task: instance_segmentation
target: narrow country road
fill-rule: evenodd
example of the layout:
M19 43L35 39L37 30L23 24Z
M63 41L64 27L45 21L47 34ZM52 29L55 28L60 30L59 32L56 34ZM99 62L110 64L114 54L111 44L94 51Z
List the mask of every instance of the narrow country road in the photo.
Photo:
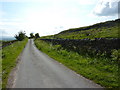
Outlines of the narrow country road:
M29 40L25 48L21 57L21 60L19 64L18 65L18 70L16 72L14 88L101 88L101 86L96 84L93 82L81 76L76 74L75 72L69 69L63 65L52 59L40 51L36 48L32 39L30 40Z

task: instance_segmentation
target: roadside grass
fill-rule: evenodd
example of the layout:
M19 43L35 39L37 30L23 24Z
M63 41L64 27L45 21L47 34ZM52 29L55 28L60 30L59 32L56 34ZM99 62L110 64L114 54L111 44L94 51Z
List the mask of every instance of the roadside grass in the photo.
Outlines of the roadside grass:
M2 50L0 50L0 90L2 87Z
M6 88L8 77L11 71L16 65L16 61L18 57L24 48L28 40L28 39L23 40L25 41L18 41L8 46L3 48L2 51L2 88Z
M0 47L2 47L2 41L0 41Z
M77 73L84 76L85 77L91 80L92 80L97 83L104 87L110 88L111 87L118 87L118 77L119 79L118 70L118 64L114 62L110 62L112 61L108 58L101 57L101 58L94 57L92 58L88 56L84 56L77 53L76 52L68 51L64 49L59 45L52 45L51 43L47 43L41 40L37 40L39 39L35 40L35 44L37 48L51 57L60 62L66 66L73 70Z

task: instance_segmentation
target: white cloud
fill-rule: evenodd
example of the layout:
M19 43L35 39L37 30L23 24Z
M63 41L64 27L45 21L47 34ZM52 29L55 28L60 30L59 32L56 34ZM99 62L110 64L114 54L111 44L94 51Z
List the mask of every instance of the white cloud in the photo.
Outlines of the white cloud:
M3 36L8 34L4 29L0 29L0 36Z
M94 14L98 16L113 16L118 14L118 4L119 0L100 0L93 11Z
M0 0L0 2L19 2L16 4L20 4L21 6L21 13L18 9L18 12L11 11L11 12L15 12L14 13L10 13L10 11L8 12L6 9L6 17L1 18L2 21L0 21L0 29L4 29L7 32L9 32L9 35L14 35L21 30L25 30L28 35L32 32L36 33L40 33L41 36L46 35L55 34L61 31L69 28L73 28L87 25L93 23L94 20L94 22L98 19L93 20L93 17L87 17L86 14L91 10L90 8L94 6L98 0ZM29 2L27 3L20 3L20 2ZM64 28L60 28L61 25ZM15 13L17 15L14 15L14 14ZM12 10L12 9L13 8L9 9ZM3 12L2 12L3 14L5 13ZM35 3L30 3L33 2ZM15 17L10 17L13 16ZM85 21L88 20L87 22ZM7 9L7 6L6 7Z
M0 2L67 2L76 1L80 3L81 4L93 4L93 3L97 1L95 0L0 0Z
M47 35L54 34L59 32L63 29L66 29L79 26L80 25L79 20L77 18L70 16L73 15L77 15L78 11L76 7L73 7L75 8L68 6L71 8L67 8L65 7L66 5L61 6L63 2L62 1L60 5L58 2L54 5L55 4L46 7L42 9L40 8L42 7L37 7L39 6L33 8L33 6L28 8L23 9L25 10L24 17L20 18L1 18L2 22L0 22L1 28L6 28L5 30L11 33L10 34L10 35L14 35L17 32L22 29L22 30L26 30L28 34L32 32L39 33L43 36L43 35ZM60 28L56 29L55 27L59 27L61 26L65 27L61 29ZM55 0L51 0L53 1ZM77 23L74 23L75 22ZM79 25L78 24L79 22ZM10 28L7 28L8 27Z
M40 0L0 0L0 2L29 2L38 1Z
M13 36L23 28L21 28L23 25L23 23L17 22L9 22L11 21L7 22L8 21L4 22L0 22L0 25L1 35L9 36ZM6 32L6 33L5 34L5 32Z
M1 19L3 19L3 17L5 14L4 10L3 12L2 10L2 6L0 5L0 21L3 21Z
M96 0L76 0L80 3L78 4L85 5L89 5L94 4L98 1Z

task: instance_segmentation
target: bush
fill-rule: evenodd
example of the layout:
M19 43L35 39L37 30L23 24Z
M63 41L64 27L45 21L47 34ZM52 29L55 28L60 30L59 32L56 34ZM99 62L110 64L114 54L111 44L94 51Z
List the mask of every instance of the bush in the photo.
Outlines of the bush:
M30 39L35 37L33 33L30 33L30 35L29 39Z
M120 60L119 56L120 58L120 48L119 50L113 49L112 51L111 58L112 56L112 60L119 61Z
M24 34L26 33L21 31L17 33L19 34L14 36L17 40L21 41L25 39L26 35Z
M35 37L35 38L39 38L40 37L38 32L37 34L36 32Z

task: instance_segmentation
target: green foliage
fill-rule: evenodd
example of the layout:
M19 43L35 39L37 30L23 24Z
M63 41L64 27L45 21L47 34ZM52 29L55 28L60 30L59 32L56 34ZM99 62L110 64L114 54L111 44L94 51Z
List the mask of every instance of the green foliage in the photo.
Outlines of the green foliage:
M118 38L118 30L117 25L116 27L112 27L104 29L104 28L97 29L93 29L85 30L86 31L82 30L84 31L79 31L68 33L68 32L60 34L55 35L56 38L71 39L83 39L87 38L91 39L98 38Z
M55 49L58 50L62 49L62 46L60 45L54 45Z
M24 40L26 37L25 32L20 31L19 33L18 31L18 35L15 35L15 38L20 41Z
M54 39L54 35L49 35L47 36L43 36L39 38L43 39L45 38L46 39Z
M18 41L8 46L3 48L2 51L2 87L5 88L7 83L8 77L11 71L16 65L17 62L16 61L18 57L24 48L27 42L27 39L26 39L22 41Z
M36 39L35 41L35 45L36 45L38 49L49 55L51 57L65 65L71 69L77 72L78 74L82 75L87 78L92 80L97 83L105 87L118 87L118 63L113 62L112 63L110 58L101 57L97 58L99 57L94 57L84 56L80 54L76 53L78 52L69 51L61 47L63 46L59 45L54 45L50 43L47 43L43 41ZM113 51L115 56L116 51Z
M111 53L112 60L119 61L120 61L120 48L119 50L113 49L112 51L112 55Z
M35 37L35 38L39 38L40 37L38 32L37 34L36 32Z
M12 44L13 43L17 41L18 40L13 40L9 41L4 41L2 42L2 46L3 48L7 46Z
M33 33L30 33L30 37L28 38L34 38L35 37Z

